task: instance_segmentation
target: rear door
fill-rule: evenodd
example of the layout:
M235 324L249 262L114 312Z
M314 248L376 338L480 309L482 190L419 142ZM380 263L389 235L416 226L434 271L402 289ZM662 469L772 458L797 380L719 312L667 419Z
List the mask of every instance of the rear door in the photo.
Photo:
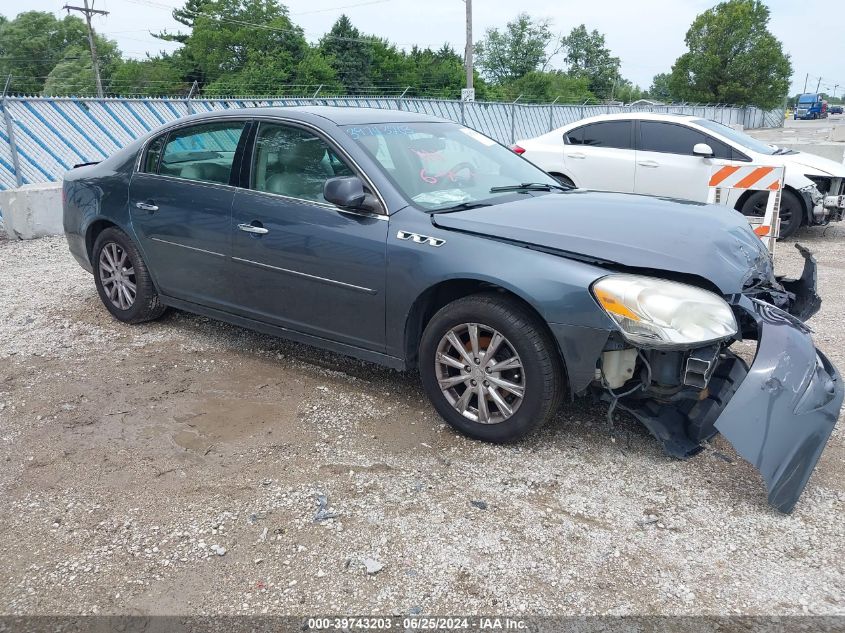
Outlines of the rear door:
M245 120L228 120L220 122L204 123L179 128L154 139L148 144L138 172L134 174L130 186L130 213L134 230L159 290L166 295L201 304L220 307L229 302L227 270L231 241L230 225L234 188L233 166L242 147L241 141L246 124Z
M635 152L633 146L633 128L631 120L612 120L588 124L574 129L564 135L564 157L565 171L570 174L577 186L589 189L631 193L634 189L635 161Z
M641 194L679 198L703 202L707 200L710 171L715 162L719 164L734 164L732 150L729 146L697 129L673 122L641 120L637 122L637 138L635 192ZM707 143L715 153L713 159L693 155L693 147L699 143Z
M350 161L328 138L307 127L281 122L261 121L256 130L248 177L249 189L239 189L235 196L230 232L233 242L233 274L236 280L237 310L246 316L312 335L376 351L384 350L387 215L344 210L327 202L322 195L324 180L333 177L358 175Z

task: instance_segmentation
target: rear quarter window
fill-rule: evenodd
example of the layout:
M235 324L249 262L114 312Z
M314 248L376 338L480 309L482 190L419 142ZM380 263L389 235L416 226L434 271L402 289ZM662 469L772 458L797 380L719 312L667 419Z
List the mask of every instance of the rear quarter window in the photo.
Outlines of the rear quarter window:
M620 121L606 121L585 125L567 133L564 138L565 144L622 149L632 149L631 128L631 121L624 120Z

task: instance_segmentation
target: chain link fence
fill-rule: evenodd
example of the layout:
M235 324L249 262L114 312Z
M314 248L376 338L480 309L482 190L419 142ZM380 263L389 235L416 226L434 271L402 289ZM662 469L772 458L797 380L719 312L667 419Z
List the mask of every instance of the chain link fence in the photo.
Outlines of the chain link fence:
M519 139L534 137L580 119L600 114L630 112L650 112L692 115L746 128L782 127L784 119L784 110L765 111L754 107L682 104L660 105L594 105L552 104L546 105L409 98L370 97L249 99L110 98L4 97L2 101L3 120L0 126L0 189L14 188L23 184L56 181L75 164L99 161L164 123L194 113L263 106L286 107L312 105L379 108L423 113L455 121L477 130L508 145Z

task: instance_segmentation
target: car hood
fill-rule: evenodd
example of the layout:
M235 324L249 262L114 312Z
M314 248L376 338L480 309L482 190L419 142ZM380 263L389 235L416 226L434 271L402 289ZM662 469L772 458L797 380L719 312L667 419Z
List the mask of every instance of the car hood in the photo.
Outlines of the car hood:
M761 161L761 164L783 165L787 167L787 179L791 170L799 171L802 175L806 174L815 175L824 175L836 177L845 177L845 165L836 161L805 152L798 152L794 154L775 155L764 157L766 161Z
M739 293L752 282L772 279L771 257L762 242L753 232L744 216L726 207L672 199L626 194L573 190L539 196L523 195L517 200L474 209L432 215L432 221L437 227L515 242L598 264L693 275L710 281L725 294Z

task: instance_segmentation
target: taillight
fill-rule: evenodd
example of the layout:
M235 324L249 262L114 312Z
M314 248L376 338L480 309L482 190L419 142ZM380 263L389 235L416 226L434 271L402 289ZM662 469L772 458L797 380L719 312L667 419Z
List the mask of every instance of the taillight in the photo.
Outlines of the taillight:
M515 153L519 155L520 155L524 154L526 150L520 146L518 145L512 145L510 149Z

